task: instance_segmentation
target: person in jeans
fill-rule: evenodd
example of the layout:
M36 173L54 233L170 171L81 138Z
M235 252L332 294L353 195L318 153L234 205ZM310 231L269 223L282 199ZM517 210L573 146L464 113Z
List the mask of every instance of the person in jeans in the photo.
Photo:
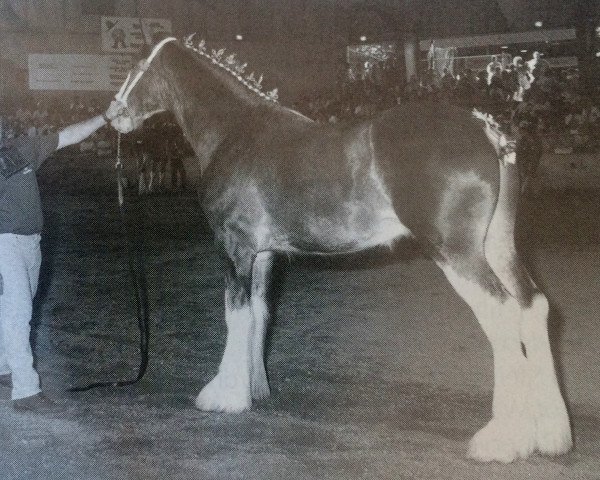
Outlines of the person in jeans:
M42 212L36 172L43 162L55 151L83 140L117 116L119 111L119 104L114 101L105 113L66 127L57 133L30 137L24 136L0 142L0 385L12 386L11 396L15 410L37 411L57 408L55 403L41 393L39 377L33 366L33 357L30 341L30 323L32 312L32 302L36 292L41 261L40 238L42 230Z

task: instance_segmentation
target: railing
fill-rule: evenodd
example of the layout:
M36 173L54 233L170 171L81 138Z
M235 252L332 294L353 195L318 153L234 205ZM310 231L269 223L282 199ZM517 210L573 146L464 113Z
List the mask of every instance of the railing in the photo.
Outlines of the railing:
M499 61L504 69L512 63L512 55L505 53L492 55L462 56L457 56L453 57L452 68L454 74L469 69L476 72L478 71L485 70L488 64L493 61L494 56ZM421 62L423 70L427 68L430 60L426 59L422 59Z

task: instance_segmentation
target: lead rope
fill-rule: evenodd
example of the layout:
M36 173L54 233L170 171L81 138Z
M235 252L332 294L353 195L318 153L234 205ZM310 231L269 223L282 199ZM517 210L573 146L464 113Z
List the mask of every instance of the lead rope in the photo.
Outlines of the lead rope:
M117 154L115 168L117 173L118 195L118 200L123 234L125 240L128 262L129 273L134 286L138 324L140 335L139 349L140 351L140 362L137 377L131 380L98 382L90 384L86 386L74 387L68 389L69 392L81 392L100 387L118 387L130 385L135 383L142 379L147 369L149 354L149 313L148 306L147 287L143 270L143 264L139 256L137 256L139 276L136 272L134 261L134 256L132 247L131 232L127 225L124 205L123 182L123 165L121 161L121 133L118 133L117 142Z
M117 176L118 202L120 210L122 210L124 204L123 187L123 180L122 175L123 165L121 161L121 134L122 133L118 132L117 139L117 154L116 159L115 168L117 172Z

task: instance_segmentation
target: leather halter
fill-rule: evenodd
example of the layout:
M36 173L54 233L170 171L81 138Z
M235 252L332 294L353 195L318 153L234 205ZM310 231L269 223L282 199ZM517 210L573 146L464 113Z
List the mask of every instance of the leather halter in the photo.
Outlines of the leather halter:
M129 72L125 81L115 96L115 99L121 103L127 108L127 99L130 93L147 69L160 50L166 43L178 40L174 37L167 37L159 42L153 49L149 56L139 65L139 70L134 78L129 82L131 78L131 71Z

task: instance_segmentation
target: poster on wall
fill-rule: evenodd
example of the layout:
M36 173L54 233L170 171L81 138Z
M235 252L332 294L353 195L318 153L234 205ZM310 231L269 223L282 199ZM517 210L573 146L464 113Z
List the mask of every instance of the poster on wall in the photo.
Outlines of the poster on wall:
M63 54L62 54L28 54L29 88L33 90L76 90L99 91L116 91L124 81L132 63L132 58L128 55Z
M158 33L165 33L170 34L172 30L171 22L169 19L155 18L147 18L117 17L101 16L101 28L102 50L108 53L137 53L145 43L144 34L149 38Z

